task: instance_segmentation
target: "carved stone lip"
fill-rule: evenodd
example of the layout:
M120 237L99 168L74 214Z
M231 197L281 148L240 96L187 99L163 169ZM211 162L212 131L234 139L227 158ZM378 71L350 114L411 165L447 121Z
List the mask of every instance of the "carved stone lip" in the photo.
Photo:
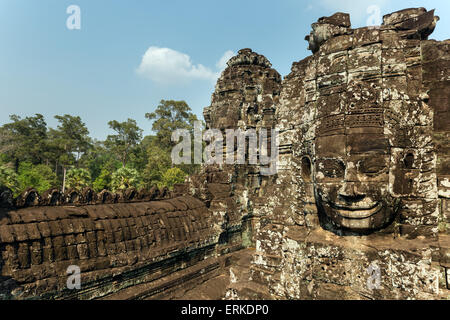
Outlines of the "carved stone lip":
M348 219L364 219L368 218L372 216L381 210L382 206L382 205L379 201L372 206L368 207L346 207L334 204L330 206L341 216Z

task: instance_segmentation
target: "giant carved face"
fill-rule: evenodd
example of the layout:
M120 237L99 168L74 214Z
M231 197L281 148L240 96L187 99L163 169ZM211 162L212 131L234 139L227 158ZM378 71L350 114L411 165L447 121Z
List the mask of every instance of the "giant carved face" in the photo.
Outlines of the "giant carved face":
M395 216L397 206L397 202L389 193L389 165L390 159L388 139L380 131L370 127L363 127L350 129L344 134L317 137L315 146L314 183L314 189L316 200L323 226L341 233L348 231L364 233L383 228L389 224Z

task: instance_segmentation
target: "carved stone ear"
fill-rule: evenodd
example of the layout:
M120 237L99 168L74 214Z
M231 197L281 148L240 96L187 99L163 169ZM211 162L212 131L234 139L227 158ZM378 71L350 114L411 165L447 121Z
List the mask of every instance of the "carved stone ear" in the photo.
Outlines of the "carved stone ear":
M301 160L301 175L304 181L307 182L311 182L312 180L312 164L310 159L308 156L304 156Z
M15 201L17 207L24 207L35 206L39 205L40 201L40 197L36 189L32 188L28 188L18 196Z
M313 229L321 227L320 226L320 224L318 210L317 205L314 203L308 203L304 206L303 210L306 226Z

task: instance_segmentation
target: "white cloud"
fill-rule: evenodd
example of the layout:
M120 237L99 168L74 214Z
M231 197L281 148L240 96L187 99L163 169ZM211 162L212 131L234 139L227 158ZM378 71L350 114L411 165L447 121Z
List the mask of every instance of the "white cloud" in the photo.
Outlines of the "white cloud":
M229 50L228 51L227 50L216 64L216 66L220 71L224 70L227 66L227 63L230 58L236 55L235 54L233 51Z
M137 73L159 84L180 84L192 81L193 80L203 80L216 81L231 55L230 54L234 55L232 51L227 51L217 63L216 65L219 70L219 72L214 71L207 67L201 64L193 64L189 55L177 51L169 48L163 48L152 46L147 49L147 50L143 56L141 63L137 70Z

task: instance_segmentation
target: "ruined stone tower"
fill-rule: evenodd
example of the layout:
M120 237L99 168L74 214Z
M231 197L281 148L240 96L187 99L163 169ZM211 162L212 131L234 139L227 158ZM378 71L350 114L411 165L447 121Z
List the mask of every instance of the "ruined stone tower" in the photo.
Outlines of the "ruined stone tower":
M266 284L274 297L291 299L366 298L402 299L411 298L435 298L448 288L448 227L448 161L448 151L438 145L448 145L449 65L449 42L427 40L438 20L434 13L421 8L404 10L384 16L383 26L351 29L349 16L341 13L319 19L310 35L306 37L313 55L293 65L291 73L284 79L276 119L280 134L280 146L291 151L280 155L282 165L272 188L268 191L265 212L270 216L268 225L258 230L253 276ZM377 282L375 288L367 283L376 272Z

